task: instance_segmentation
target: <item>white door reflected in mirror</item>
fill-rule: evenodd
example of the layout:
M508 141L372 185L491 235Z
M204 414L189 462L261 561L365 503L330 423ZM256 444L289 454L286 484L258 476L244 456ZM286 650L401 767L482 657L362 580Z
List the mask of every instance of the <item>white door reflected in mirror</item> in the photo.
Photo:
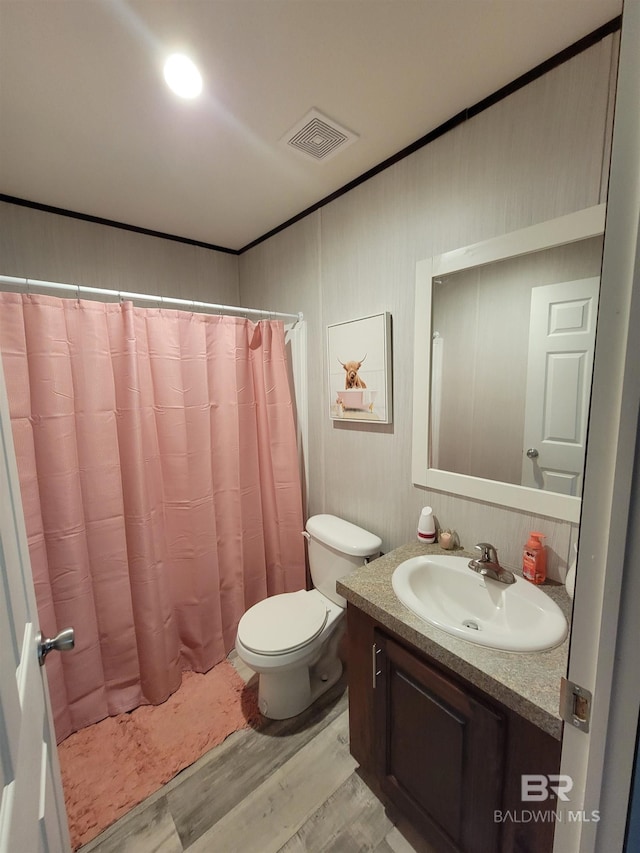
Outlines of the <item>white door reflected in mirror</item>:
M523 448L536 448L536 455L523 454L522 485L579 497L582 489L589 403L595 341L599 277L532 288L524 437Z

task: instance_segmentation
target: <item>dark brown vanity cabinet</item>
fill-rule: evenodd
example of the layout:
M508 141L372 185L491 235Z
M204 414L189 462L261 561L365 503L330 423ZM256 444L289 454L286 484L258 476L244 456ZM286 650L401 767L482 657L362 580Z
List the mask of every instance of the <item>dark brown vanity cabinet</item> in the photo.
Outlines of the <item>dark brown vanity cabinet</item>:
M375 757L376 775L384 792L438 850L484 853L499 850L499 825L494 818L494 812L500 809L504 767L504 717L457 686L385 634L375 630L376 683L374 705Z
M551 853L553 842L553 816L533 822L518 820L529 804L521 801L521 774L559 772L560 742L400 639L366 614L348 604L348 666L351 751L372 787L389 807L403 815L437 853ZM536 803L536 811L553 811L554 803Z

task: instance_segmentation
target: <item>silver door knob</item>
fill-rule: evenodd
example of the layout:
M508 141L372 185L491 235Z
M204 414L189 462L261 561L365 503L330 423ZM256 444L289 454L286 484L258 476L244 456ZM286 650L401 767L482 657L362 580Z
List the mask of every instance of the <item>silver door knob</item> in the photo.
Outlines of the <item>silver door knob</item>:
M527 457L531 459L536 459L539 455L539 451L535 448L529 448L526 452Z
M74 632L74 628L67 628L60 631L53 639L43 638L42 633L38 632L36 639L38 659L40 666L44 665L47 654L53 650L64 651L73 649L75 644Z

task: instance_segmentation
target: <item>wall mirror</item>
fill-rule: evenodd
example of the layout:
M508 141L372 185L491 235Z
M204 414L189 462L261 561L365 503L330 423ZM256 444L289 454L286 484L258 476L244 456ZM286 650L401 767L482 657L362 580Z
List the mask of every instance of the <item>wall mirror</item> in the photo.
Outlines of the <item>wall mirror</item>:
M419 262L416 266L412 480L415 484L572 522L579 521L605 215L603 204Z

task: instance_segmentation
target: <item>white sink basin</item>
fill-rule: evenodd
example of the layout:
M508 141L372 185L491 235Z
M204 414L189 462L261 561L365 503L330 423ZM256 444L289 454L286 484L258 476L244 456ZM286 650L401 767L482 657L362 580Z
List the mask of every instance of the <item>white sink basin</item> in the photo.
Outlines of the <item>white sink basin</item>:
M539 588L518 576L514 584L507 585L475 573L468 566L469 558L450 556L421 556L404 561L394 570L392 583L395 594L404 605L422 619L450 634L478 645L509 651L530 652L548 649L560 644L566 637L568 628L566 620L558 605Z

